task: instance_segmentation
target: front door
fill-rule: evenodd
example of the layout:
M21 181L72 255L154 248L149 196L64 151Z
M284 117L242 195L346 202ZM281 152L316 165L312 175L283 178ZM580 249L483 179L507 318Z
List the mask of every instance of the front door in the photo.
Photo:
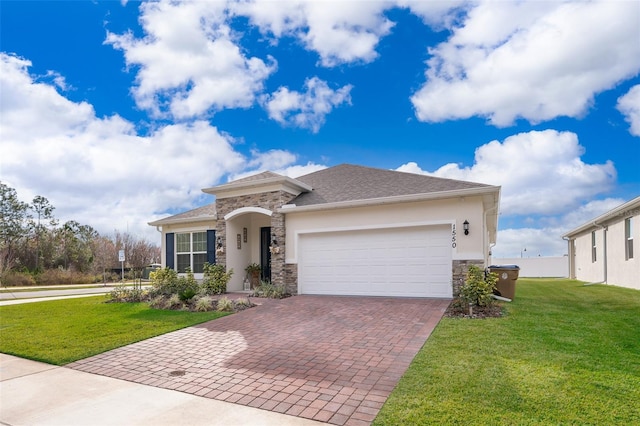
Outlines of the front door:
M269 249L271 242L271 227L260 227L260 234L261 235L260 242L260 253L261 275L261 280L271 282L271 253Z

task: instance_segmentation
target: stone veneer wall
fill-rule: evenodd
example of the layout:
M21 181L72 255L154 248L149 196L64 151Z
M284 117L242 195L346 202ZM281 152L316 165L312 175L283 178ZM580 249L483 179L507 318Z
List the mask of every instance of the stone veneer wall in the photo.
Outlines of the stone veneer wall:
M453 296L457 297L461 288L465 281L469 265L475 265L481 268L484 268L484 261L480 260L452 260L452 272L453 292Z
M277 209L294 199L295 195L289 193L284 191L274 191L235 197L216 199L216 210L218 218L216 229L216 237L221 237L222 241L226 242L226 222L223 217L233 211L242 207L259 207L267 209L273 212L271 219L271 232L278 243L278 252L272 252L271 257L271 273L272 283L278 285L285 285L293 294L297 293L297 268L296 271L296 281L292 284L288 283L285 268L285 218L283 214L277 212ZM217 253L216 259L217 263L226 265L226 253ZM296 267L298 265L290 265Z
M298 294L298 264L285 264L285 284L287 292L294 295Z

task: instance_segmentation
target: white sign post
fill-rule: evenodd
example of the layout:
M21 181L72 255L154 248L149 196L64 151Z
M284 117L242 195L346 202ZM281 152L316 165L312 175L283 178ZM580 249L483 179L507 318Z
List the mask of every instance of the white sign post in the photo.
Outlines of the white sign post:
M124 267L125 255L125 251L121 249L118 253L119 260L121 263L121 267L122 279L124 282Z

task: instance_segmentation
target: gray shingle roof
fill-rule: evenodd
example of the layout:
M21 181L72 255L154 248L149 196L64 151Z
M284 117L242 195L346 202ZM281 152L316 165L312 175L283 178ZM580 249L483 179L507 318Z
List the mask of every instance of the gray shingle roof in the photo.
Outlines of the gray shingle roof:
M372 199L404 195L423 194L473 188L490 187L490 185L396 171L379 169L348 164L343 164L295 178L311 186L313 191L301 194L290 203L300 206L315 205L329 203Z
M196 220L201 220L208 219L215 220L216 216L215 202L210 204L200 207L181 213L171 216L149 223L149 225L155 226L160 225L178 222L186 221L190 219Z
M276 173L270 171L266 171L260 173L243 178L232 181L233 183L257 181L269 178L278 177L282 177L282 176Z

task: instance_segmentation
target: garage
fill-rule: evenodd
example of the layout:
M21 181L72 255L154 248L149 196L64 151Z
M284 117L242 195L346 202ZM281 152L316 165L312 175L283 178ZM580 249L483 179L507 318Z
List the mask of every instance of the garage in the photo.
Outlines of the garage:
M451 229L450 225L355 230L299 234L299 262L298 266L299 290L301 294L389 296L402 297L452 297Z

